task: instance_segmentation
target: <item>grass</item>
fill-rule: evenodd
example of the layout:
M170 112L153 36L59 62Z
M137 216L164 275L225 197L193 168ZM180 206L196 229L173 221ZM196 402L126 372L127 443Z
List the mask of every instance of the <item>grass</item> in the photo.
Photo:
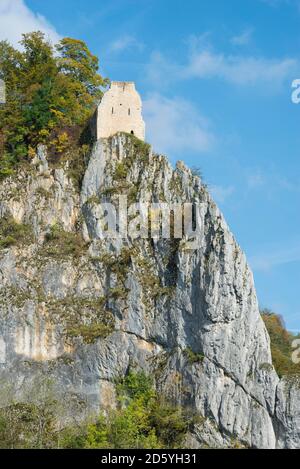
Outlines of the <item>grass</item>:
M40 197L45 199L49 199L51 196L51 192L42 187L38 187L35 192L36 195Z
M114 174L114 178L118 180L122 180L126 179L127 174L128 170L128 169L125 163L123 162L119 162L116 166Z
M14 245L23 244L27 243L30 244L32 240L33 236L33 232L31 226L27 224L18 223L10 216L0 219L0 248L4 249Z
M115 257L108 253L104 253L98 260L105 265L105 267L109 268L111 272L113 272L117 276L119 283L124 284L128 273L129 267L132 261L132 257L136 254L135 253L134 249L126 248L122 248L122 249L117 257Z
M149 144L139 139L133 135L132 134L128 134L130 143L132 147L133 156L145 162L149 160L149 155L151 147Z
M79 233L70 232L64 231L60 225L56 224L51 227L50 232L46 235L43 252L47 255L55 257L60 256L72 256L77 257L82 255L86 248L87 244Z
M202 363L205 357L204 355L200 353L196 353L189 347L187 347L183 352L188 361L191 365L195 363Z
M86 325L82 324L77 326L69 327L66 330L66 334L70 337L81 337L86 344L90 344L95 342L99 338L105 338L113 331L113 327L109 324L100 323L96 321Z
M100 203L100 200L98 196L94 194L95 195L93 195L86 200L86 204L91 205L95 205Z
M124 286L120 286L122 287L115 287L110 289L107 296L115 300L120 299L126 299L128 291Z
M61 299L46 301L46 305L52 319L56 324L59 320L64 324L65 333L67 337L82 337L85 343L92 343L97 339L101 337L105 337L113 331L115 323L113 315L106 307L107 298L104 296L92 298L80 297L71 295Z

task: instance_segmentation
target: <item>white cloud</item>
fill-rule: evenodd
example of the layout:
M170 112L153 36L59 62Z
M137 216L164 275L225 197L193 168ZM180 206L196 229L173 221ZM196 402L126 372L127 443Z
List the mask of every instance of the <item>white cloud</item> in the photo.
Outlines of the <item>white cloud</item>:
M297 9L300 14L300 0L260 0L261 2L266 4L270 6L270 7L277 8L284 6L293 7Z
M179 63L169 60L159 52L153 52L149 63L146 67L146 76L152 84L160 87L165 85L172 81L181 81L193 79L218 79L239 86L253 86L262 85L267 86L269 90L276 90L281 87L286 79L290 77L294 77L299 71L300 67L300 62L295 58L271 58L242 55L228 55L214 51L210 46L203 46L197 47L197 42L194 38L192 45L189 41L189 49L187 52L187 58L185 63Z
M35 13L28 8L23 0L0 0L0 40L7 40L15 46L17 46L22 37L22 33L26 33L39 30L44 32L48 40L55 42L59 41L60 37L55 29L46 19L46 18L38 13Z
M259 189L263 188L266 193L270 194L273 192L278 194L278 190L282 190L290 192L299 193L300 189L299 178L289 179L281 173L270 170L270 168L266 169L261 169L247 169L245 173L246 180L247 186L250 190L255 189Z
M208 122L204 117L200 115L196 108L187 100L177 97L171 99L155 93L145 99L143 106L147 132L147 138L153 145L155 150L162 153L171 153L175 154L184 151L199 152L208 151L212 146L215 138L209 128Z
M261 2L273 7L276 7L283 3L287 4L288 2L289 4L289 0L260 0Z
M235 190L233 186L228 186L226 187L218 185L215 185L210 187L210 191L212 195L216 202L220 203L224 203L227 199L229 197L233 194L234 190Z
M277 85L281 85L286 78L300 65L297 60L292 58L280 59L270 59L244 56L226 55L212 52L208 49L197 53L193 53L182 75L187 78L219 78L231 83L238 85L255 85L261 83L267 84L273 87Z
M146 78L153 87L160 89L165 86L169 83L182 77L182 66L178 64L172 62L166 59L164 55L159 52L155 51L151 55L149 63L146 65L145 76Z
M258 170L248 174L247 179L247 184L250 189L256 188L264 186L265 182L265 179L262 173Z
M281 5L293 5L298 3L298 0L262 0L260 1L268 5L273 7L277 7Z
M118 38L111 43L108 48L111 52L115 52L117 53L126 50L134 48L134 49L143 50L144 46L144 44L143 43L138 41L134 36L129 35L125 35Z
M241 46L249 44L250 41L253 33L253 29L251 28L247 28L249 29L245 29L240 35L237 35L232 37L230 42L234 45L237 46Z
M284 243L287 245L283 247L282 245L269 247L268 250L264 250L263 254L254 256L249 258L249 262L253 270L264 271L270 270L274 267L281 265L287 264L293 262L300 262L300 244L291 242L289 243Z
M284 189L286 191L299 193L300 191L300 187L299 180L297 181L293 181L288 179L284 176L278 176L277 182L279 187L282 189Z

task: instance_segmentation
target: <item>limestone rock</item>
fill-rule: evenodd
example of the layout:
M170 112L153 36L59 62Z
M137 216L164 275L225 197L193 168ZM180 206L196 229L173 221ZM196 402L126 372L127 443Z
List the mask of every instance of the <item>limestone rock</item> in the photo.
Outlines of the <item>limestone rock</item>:
M300 376L290 376L282 379L277 389L276 402L276 411L275 420L276 430L278 437L278 448L300 449L300 434L299 430L300 426Z
M252 275L244 255L202 181L180 161L174 170L164 156L154 154L146 144L123 134L107 139L101 139L95 144L78 194L66 168L51 168L41 148L37 157L43 168L4 181L0 188L0 215L34 227L32 238L25 242L2 248L0 254L0 378L17 384L16 393L21 393L22 383L31 383L38 374L51 376L58 388L86 400L88 413L113 405L115 378L126 373L131 365L146 370L155 378L155 385L175 402L192 408L203 422L186 438L190 447L300 447L299 392L298 387L279 380L272 365L269 338L260 315ZM102 223L103 213L100 202L119 203L119 195L126 195L128 206L136 201L156 203L160 201L169 204L196 203L200 226L196 245L186 236L182 239L135 239L130 231L126 236L107 237ZM56 238L49 238L49 230L58 224L62 227L55 246ZM84 236L85 242L79 242L78 235Z

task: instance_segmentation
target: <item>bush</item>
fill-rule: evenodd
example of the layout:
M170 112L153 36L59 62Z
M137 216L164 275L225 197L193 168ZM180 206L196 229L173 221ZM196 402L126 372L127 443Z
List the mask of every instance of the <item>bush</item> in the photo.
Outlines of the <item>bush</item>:
M116 167L114 175L115 179L118 180L126 179L127 173L127 168L124 162L119 162L116 166Z
M198 363L202 363L204 359L205 358L203 354L199 353L195 353L190 347L188 347L183 352L187 359L190 365L191 364Z
M265 308L261 313L271 339L271 348L273 364L279 376L281 377L285 375L300 374L300 364L296 364L292 362L292 354L294 350L292 348L292 342L295 338L295 336L287 331L280 316Z
M17 159L12 156L14 155L5 154L0 155L0 181L14 174L14 168L17 162Z
M143 372L136 372L130 371L127 376L119 380L116 386L117 392L117 408L111 410L104 415L100 414L94 423L89 422L61 427L59 419L70 405L69 401L63 400L64 409L60 407L61 399L45 388L40 396L40 387L30 392L30 396L33 400L29 403L20 402L6 405L0 409L0 448L7 448L105 448L109 449L130 448L169 449L182 447L186 433L196 424L203 420L185 409L173 405L156 392L153 386L152 379ZM82 404L75 399L76 412L81 409Z
M45 238L44 253L49 256L73 256L77 257L82 255L87 245L81 235L78 233L64 231L60 225L54 224L50 229Z
M196 419L187 411L170 403L161 397L154 389L152 379L143 372L134 372L130 371L127 376L121 379L117 385L118 408L110 412L107 416L101 415L95 424L90 424L87 428L86 437L82 447L95 448L177 448L182 446L186 433L196 423Z
M78 326L69 327L66 332L68 336L73 337L82 337L84 342L88 344L95 342L99 338L105 337L110 334L113 330L113 324L108 324L100 323L95 321L87 325L83 324Z
M191 415L188 415L187 411L178 406L176 407L167 402L165 399L158 398L151 406L151 411L149 417L150 424L155 430L157 436L163 447L170 448L178 448L182 447L186 433L193 425L194 421Z
M195 176L199 177L201 180L203 176L202 175L202 171L199 167L195 166L194 165L191 169L192 175Z
M147 401L155 396L155 393L153 389L153 380L142 371L138 373L130 371L127 376L121 378L117 386L117 391L119 400L123 400L127 398L131 399L142 398Z
M113 331L115 326L115 320L113 314L106 306L107 300L107 296L95 297L80 297L74 295L70 295L63 298L57 299L46 299L46 303L50 317L55 323L59 322L63 324L66 337L81 337L85 343L92 343L101 337L105 337Z
M5 217L0 220L0 248L7 248L13 245L27 243L31 243L33 236L32 229L30 225L18 223L11 217Z

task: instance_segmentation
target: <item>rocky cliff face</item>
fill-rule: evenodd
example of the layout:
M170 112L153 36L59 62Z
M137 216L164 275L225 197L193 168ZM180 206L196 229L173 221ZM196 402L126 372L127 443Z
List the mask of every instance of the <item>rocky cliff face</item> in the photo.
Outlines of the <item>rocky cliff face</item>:
M299 387L297 380L280 382L272 365L268 334L260 317L252 275L244 255L231 234L225 221L200 179L179 161L174 171L164 156L153 154L148 146L129 136L120 134L112 138L99 140L94 146L79 193L70 177L67 164L60 168L49 168L44 149L40 147L31 169L3 182L0 189L1 242L0 259L0 377L2 381L13 382L16 394L21 395L23 387L40 375L49 376L65 396L76 396L86 401L89 413L114 405L114 379L126 373L130 366L146 370L154 376L156 386L171 399L182 405L191 407L202 419L186 440L190 447L228 447L238 445L262 448L287 447L300 447ZM192 202L197 205L197 215L201 223L197 249L189 249L188 239L135 239L129 234L124 238L107 238L103 227L100 201L117 203L119 194L127 195L128 205L134 201L176 203Z

